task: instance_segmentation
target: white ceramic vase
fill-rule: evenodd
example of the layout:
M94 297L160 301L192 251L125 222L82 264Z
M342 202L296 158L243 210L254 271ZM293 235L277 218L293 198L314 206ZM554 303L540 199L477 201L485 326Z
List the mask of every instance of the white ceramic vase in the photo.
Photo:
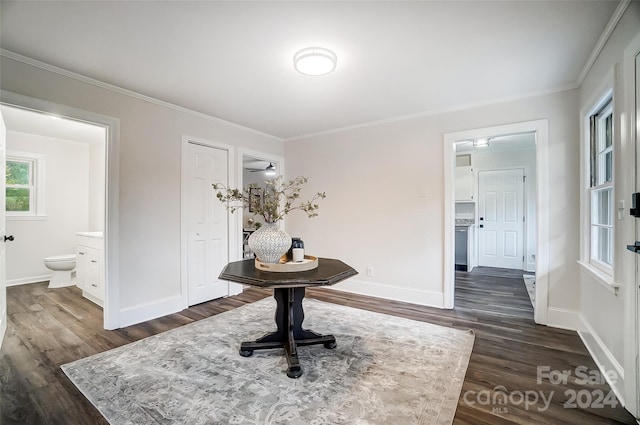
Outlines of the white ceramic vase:
M250 248L261 262L266 263L278 263L283 254L287 252L291 245L292 241L290 236L284 231L279 229L278 223L266 223L250 235L248 242Z

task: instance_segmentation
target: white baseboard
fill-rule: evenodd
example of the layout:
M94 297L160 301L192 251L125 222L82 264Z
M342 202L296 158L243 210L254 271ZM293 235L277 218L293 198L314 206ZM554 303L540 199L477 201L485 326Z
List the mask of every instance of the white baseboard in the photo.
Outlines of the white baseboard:
M525 267L527 268L525 270L526 272L535 273L536 268L536 264L535 261L533 262L527 262Z
M444 295L442 292L428 291L410 288L404 288L376 282L371 282L352 279L349 279L330 287L336 290L354 293L392 300L439 308L443 308L444 304Z
M120 309L120 322L119 327L124 327L140 323L160 317L178 312L186 308L182 295L178 295L147 303Z
M17 279L6 280L6 287L12 286L16 286L26 284L36 283L50 280L52 275L50 274L48 275L36 276Z
M86 291L83 290L82 293L83 297L84 297L93 302L101 307L104 307L104 301L96 297L90 293Z
M547 321L546 325L552 327L569 330L576 331L582 330L583 323L578 312L573 310L557 308L549 308L547 314Z
M244 288L245 287L241 284L230 282L228 282L228 290L229 296L237 295L243 292Z
M582 330L577 332L597 366L601 373L604 377L623 406L627 405L623 396L624 392L624 369L601 339L581 314ZM615 371L617 379L614 381L612 380L611 371Z

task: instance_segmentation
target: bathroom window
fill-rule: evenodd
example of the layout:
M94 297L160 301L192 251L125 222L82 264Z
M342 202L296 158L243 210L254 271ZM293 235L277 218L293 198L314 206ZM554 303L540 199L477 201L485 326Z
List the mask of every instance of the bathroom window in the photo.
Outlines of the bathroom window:
M35 154L23 152L14 152L8 151L6 161L6 215L8 219L31 219L44 217L44 156L39 154Z

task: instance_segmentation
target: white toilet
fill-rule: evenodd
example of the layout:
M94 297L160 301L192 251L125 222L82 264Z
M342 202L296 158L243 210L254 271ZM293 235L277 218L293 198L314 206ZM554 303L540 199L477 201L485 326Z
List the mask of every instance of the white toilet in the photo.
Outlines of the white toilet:
M52 271L52 276L49 283L49 288L57 288L75 285L72 281L72 272L75 268L76 264L76 254L65 255L53 256L44 258L44 263L46 267Z

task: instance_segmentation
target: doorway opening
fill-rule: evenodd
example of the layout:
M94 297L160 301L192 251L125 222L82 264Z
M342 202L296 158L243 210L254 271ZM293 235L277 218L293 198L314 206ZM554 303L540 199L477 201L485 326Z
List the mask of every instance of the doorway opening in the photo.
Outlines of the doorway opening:
M547 205L548 185L546 175L541 168L547 164L548 139L547 120L542 120L445 134L445 223L444 308L453 308L455 292L455 270L471 271L474 267L481 266L516 269L525 275L535 273L534 316L537 323L546 323L548 266L546 248L548 241L547 230L548 226L547 211L540 206ZM458 234L463 226L466 231L466 261L460 265L461 239Z
M473 141L456 141L455 196L455 210L456 240L461 230L466 230L469 235L467 242L468 246L464 248L456 244L456 269L460 269L459 259L466 253L465 270L471 271L475 266L483 266L521 270L532 273L535 271L536 226L536 175L536 156L535 133L525 133L491 137L480 147L475 147Z
M47 281L50 289L76 285L82 292L82 296L102 307L107 328L106 312L107 274L105 249L107 206L107 163L108 127L104 125L4 103L0 107L7 127L6 166L13 171L5 176L7 184L6 232L14 236L13 242L7 246L6 287Z
M247 188L251 185L257 189L256 193L259 197L259 192L266 189L266 182L284 174L284 161L282 157L272 155L249 150L241 150L240 159L241 163L238 183L240 187ZM239 216L241 234L240 238L241 243L240 248L239 258L247 259L256 257L249 247L248 242L248 237L264 223L264 219L258 215L253 215L249 210L241 210Z

